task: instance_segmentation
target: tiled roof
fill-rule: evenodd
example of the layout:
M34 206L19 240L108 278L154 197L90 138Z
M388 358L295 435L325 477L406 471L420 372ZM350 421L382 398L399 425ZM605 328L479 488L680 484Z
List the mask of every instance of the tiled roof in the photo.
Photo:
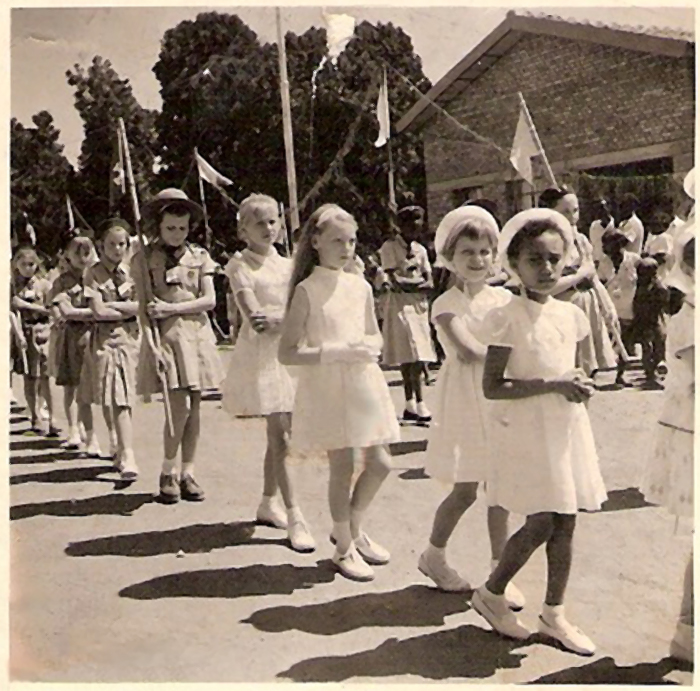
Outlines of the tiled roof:
M694 31L687 31L677 28L649 25L629 25L612 22L604 22L576 19L540 12L531 12L524 10L513 10L511 13L518 16L564 22L571 24L599 28L603 28L649 36L686 41L695 43Z

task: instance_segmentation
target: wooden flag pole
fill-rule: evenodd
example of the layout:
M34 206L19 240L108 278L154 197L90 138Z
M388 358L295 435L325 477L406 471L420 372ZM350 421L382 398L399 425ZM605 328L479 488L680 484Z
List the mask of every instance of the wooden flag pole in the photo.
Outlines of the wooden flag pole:
M279 65L284 139L287 169L290 211L290 221L294 233L300 225L297 195L297 185L295 165L291 109L287 68L285 39L282 29L280 7L275 9L277 29Z
M388 168L389 204L390 208L394 213L397 211L397 207L395 193L394 172L391 135L391 121L389 101L389 97L386 68L384 66L383 71L383 84L387 101L387 112L389 116L387 125L388 125L387 139L388 157Z
M211 229L209 225L208 215L206 205L205 195L203 182L199 167L197 163L197 149L195 146L194 153L195 163L197 166L197 173L200 197L202 205L204 223L205 227L205 246L208 251L211 245L212 235Z
M141 259L141 268L144 278L144 285L146 296L146 302L150 302L153 297L153 292L145 253L146 247L140 225L141 218L138 201L125 126L123 119L119 118L119 129L122 139L126 169L126 175L130 191L134 216L134 224L141 249L137 254ZM175 436L168 388L165 371L158 367L158 373L162 388L166 422L171 437ZM145 322L150 324L153 340L157 350L161 349L160 331L158 325L146 315ZM145 314L145 305L140 306Z
M536 143L541 154L553 187L558 187L557 182L548 160L540 139L531 116L528 109L522 93L518 91L518 94L521 106L524 110L527 119L528 127Z

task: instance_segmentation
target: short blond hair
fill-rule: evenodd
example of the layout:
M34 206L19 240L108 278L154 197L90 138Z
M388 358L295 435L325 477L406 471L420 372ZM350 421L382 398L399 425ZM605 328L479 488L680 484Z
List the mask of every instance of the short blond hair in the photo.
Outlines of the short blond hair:
M267 194L254 193L246 197L241 203L237 215L238 228L243 228L252 222L258 220L258 212L263 208L269 206L273 206L277 211L279 207L277 200Z

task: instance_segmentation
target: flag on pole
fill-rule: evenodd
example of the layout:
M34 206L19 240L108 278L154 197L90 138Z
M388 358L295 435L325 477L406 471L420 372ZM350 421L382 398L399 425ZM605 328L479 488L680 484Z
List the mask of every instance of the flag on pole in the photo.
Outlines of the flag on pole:
M70 198L67 194L66 196L66 200L68 219L68 230L72 231L76 228L74 214Z
M36 247L36 235L35 231L33 227L29 221L28 216L25 211L24 215L25 223L25 227L24 231L25 235L31 246Z
M123 119L119 117L119 125L118 134L119 144L118 144L122 162L121 170L123 170L124 190L128 184L131 194L132 207L136 225L141 221L141 216L136 186L135 180L131 163L129 144L127 138L125 125Z
M126 178L124 162L124 152L123 143L120 131L118 129L113 154L112 166L110 173L110 211L113 212L117 209L122 198L126 193Z
M532 157L543 154L528 110L524 100L521 100L520 107L520 112L513 143L511 150L510 160L516 170L526 181L532 185L534 180L532 162Z
M337 63L338 58L354 35L355 25L355 20L354 16L343 14L330 14L322 11L323 20L326 26L328 50L328 55L323 56L318 66L312 74L312 97L315 97L316 87L316 78L318 74L329 60L335 66Z
M227 186L233 184L232 181L217 171L199 154L195 147L195 156L198 168L200 179L207 181L215 187Z
M376 114L379 126L379 130L378 137L374 145L378 148L382 147L389 141L390 135L390 112L389 105L386 72L384 69L382 83L380 86L376 110Z

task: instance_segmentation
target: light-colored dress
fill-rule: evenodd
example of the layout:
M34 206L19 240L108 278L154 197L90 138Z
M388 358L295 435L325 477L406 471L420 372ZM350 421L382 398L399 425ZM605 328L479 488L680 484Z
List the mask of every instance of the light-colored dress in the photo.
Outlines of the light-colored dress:
M579 510L598 510L607 496L599 468L597 454L586 405L569 402L560 394L551 393L521 399L492 401L491 410L491 462L487 491L489 503L523 515L545 512L574 514ZM506 306L490 311L484 328L491 333L488 343L512 348L504 376L514 379L554 379L574 369L577 343L587 336L589 326L584 313L572 304L551 298L542 304L521 296L515 296Z
M292 418L292 447L296 450L308 452L350 448L360 448L400 441L400 431L394 407L384 375L377 363L356 363L338 362L298 367L299 377ZM316 266L310 276L295 288L306 292L310 308L305 327L305 342L308 347L320 347L326 344L353 344L365 339L368 323L376 326L370 285L361 277L342 271L337 271Z
M133 407L136 400L136 372L140 348L140 332L137 316L118 321L98 321L93 324L89 347L85 355L83 376L78 390L78 397L81 402L111 407ZM136 289L126 266L108 267L101 261L85 271L85 294L88 301L98 296L106 303L136 301Z
M19 314L21 326L27 345L24 359L19 352L14 359L14 372L32 378L44 378L49 376L48 358L49 352L49 340L50 332L49 317L30 310L14 310ZM11 283L11 296L20 298L26 302L41 306L48 307L51 285L46 279L36 276L26 280L17 275ZM24 365L25 359L29 371L24 371Z
M679 312L669 319L666 345L668 373L665 382L664 403L658 425L654 450L648 460L641 485L641 490L649 502L663 506L673 515L683 517L693 517L694 483L694 375L693 358L680 360L676 355L680 350L694 345L695 307L687 300Z
M233 416L265 416L273 413L292 412L295 388L292 370L280 364L278 356L280 333L257 333L245 317L235 344L223 390L223 406ZM293 261L282 256L273 248L267 256L261 256L248 249L234 255L227 265L225 271L234 297L247 289L252 290L262 312L270 316L282 318L285 312Z
M608 291L620 320L629 321L633 319L633 305L637 282L637 265L640 260L639 254L624 250L622 262L617 270L609 257L605 255L598 266L598 275Z
M630 217L620 225L619 230L630 240L629 251L639 255L641 254L644 241L644 227L640 218L634 212Z
M489 402L484 398L482 385L484 361L480 359L470 363L464 363L458 357L457 350L436 321L440 315L454 314L477 340L484 342L488 338L483 329L484 320L492 309L506 305L512 298L512 294L504 288L485 286L473 299L455 285L437 298L432 305L432 320L436 325L439 339L447 356L439 372L427 451L426 472L434 478L447 483L470 482L483 482L487 480L489 457L487 438Z
M392 290L384 297L384 309L382 330L384 341L382 356L383 363L390 366L418 362L434 362L437 358L431 338L429 320L429 304L427 296L421 293ZM409 247L399 235L396 238L385 242L380 249L381 268L385 271L394 270L399 277L412 278L420 274L431 275L431 269L427 250L417 242L412 242Z
M157 322L160 329L161 343L166 364L166 382L168 390L183 389L198 391L218 387L224 377L216 346L216 341L207 312L188 315L176 315ZM204 278L213 276L217 266L206 250L187 242L174 257L170 258L163 249L159 240L138 251L145 251L153 294L161 300L174 303L190 301L202 297ZM139 395L151 395L162 391L154 357L144 341L137 376L137 391ZM142 261L137 254L132 258L131 269L140 299L145 293L145 278L142 274Z

